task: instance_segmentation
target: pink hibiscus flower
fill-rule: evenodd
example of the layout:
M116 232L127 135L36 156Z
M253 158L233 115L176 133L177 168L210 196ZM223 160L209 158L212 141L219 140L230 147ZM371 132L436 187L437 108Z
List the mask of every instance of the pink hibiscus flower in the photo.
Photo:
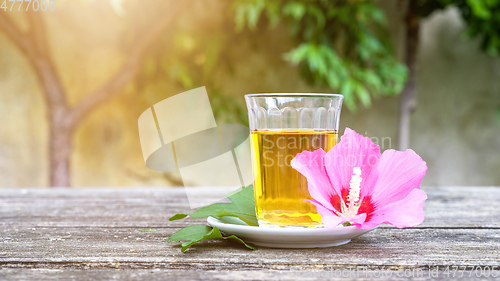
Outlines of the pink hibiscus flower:
M340 142L327 153L322 148L312 152L304 151L298 154L291 162L291 166L307 178L309 191L313 200L306 200L315 205L325 226L336 226L343 223L348 222L362 229L369 229L381 224L391 224L399 228L417 225L424 221L423 205L427 197L420 187L421 182L427 171L426 163L411 149L402 152L394 150L387 150L381 155L379 146L374 144L370 138L360 135L347 127Z

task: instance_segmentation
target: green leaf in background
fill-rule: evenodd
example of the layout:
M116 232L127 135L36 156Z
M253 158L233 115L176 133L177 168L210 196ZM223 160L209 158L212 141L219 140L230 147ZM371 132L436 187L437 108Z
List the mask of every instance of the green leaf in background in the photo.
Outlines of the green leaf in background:
M304 15L306 11L306 7L303 3L299 2L295 2L291 1L293 2L287 2L283 7L282 11L284 15L288 15L292 17L296 20L301 20Z
M188 241L181 243L181 251L184 252L194 244L201 241L217 239L221 239L228 240L228 239L235 240L243 244L248 248L254 250L258 249L246 243L235 235L228 236L226 237L221 234L220 230L216 227L212 227L204 225L191 225L180 230L170 236L168 242L175 241Z
M489 10L487 3L484 2L486 1L468 0L466 0L467 4L469 5L471 9L473 14L482 19L488 19L491 17L491 13Z
M399 62L394 52L391 39L388 32L387 23L383 10L377 5L377 1L309 0L275 0L271 1L253 0L239 0L234 2L234 6L237 12L236 20L240 31L246 26L251 30L255 30L258 21L273 14L273 21L280 22L289 28L292 39L297 45L284 53L284 59L299 67L301 74L310 84L329 87L333 92L343 94L346 107L351 111L356 111L360 102L366 109L372 105L372 99L381 96L393 96L399 94L404 85L407 75L407 70L405 65ZM244 16L251 13L259 13L262 15ZM478 5L479 9L484 8L484 4ZM367 73L368 78L362 77ZM282 11L276 14L275 10Z
M498 120L499 126L500 124L500 108L498 108L496 112L497 122Z
M246 223L251 226L258 226L257 219L255 213L255 205L253 184L238 190L226 196L231 200L231 203L216 203L201 208L189 215L192 218L203 218L211 216L216 218L220 218L226 216L230 216L237 217ZM169 219L171 221L181 219L187 217L189 214L176 214Z

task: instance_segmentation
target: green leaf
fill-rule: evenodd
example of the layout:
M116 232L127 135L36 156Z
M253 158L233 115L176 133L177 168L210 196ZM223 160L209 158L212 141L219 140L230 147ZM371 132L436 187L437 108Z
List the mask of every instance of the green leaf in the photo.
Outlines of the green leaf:
M345 103L349 110L354 112L358 109L355 102L355 98L353 94L353 84L351 80L347 80L342 84L340 93L345 96L344 97Z
M168 242L177 241L188 241L181 243L181 251L184 252L194 244L201 241L217 239L223 239L225 240L230 239L235 240L243 244L248 248L254 250L258 249L246 243L241 239L237 236L233 235L226 237L221 234L220 230L216 227L212 227L204 225L193 225L184 228L176 232L171 236L169 237Z
M306 11L306 6L305 8L304 3L296 2L289 2L284 5L284 6L282 10L284 15L289 15L295 19L296 20L300 20L304 15Z
M258 226L257 219L255 213L255 204L253 184L238 190L226 196L231 200L231 203L217 203L201 208L195 212L190 215L193 218L202 218L206 217L211 216L218 218L225 216L233 216L239 218L246 223L251 226Z
M247 243L240 238L234 235L229 235L231 236L224 237L222 238L226 240L230 239L235 240L243 244L248 248L252 250L257 250L259 249L255 247L250 244ZM214 227L214 231L219 231L217 227Z
M305 44L302 44L296 48L284 54L284 59L289 61L295 65L300 63L306 56L307 58L307 53L309 49L309 45L304 43Z
M366 88L363 87L363 85L357 82L354 85L356 94L361 102L365 108L369 108L371 105L371 100L370 95Z
M236 217L248 225L257 226L258 224L255 214L255 206L253 185L249 185L231 193L225 196L231 200L231 203L217 203L201 208L189 215L193 218L202 218L210 216L230 221L237 221ZM168 242L175 241L188 241L181 243L181 251L183 252L196 243L201 241L215 239L232 239L244 244L248 248L255 250L257 249L252 247L236 236L232 235L225 238L217 228L204 225L192 225L181 229L168 238ZM176 214L168 219L171 221L181 219L187 217L187 214Z
M374 21L380 24L386 24L386 20L385 15L382 10L373 8L372 10L371 8L371 14Z
M212 227L205 225L192 225L181 229L173 234L169 237L168 242L177 241L187 240L191 241L193 240L200 239L212 231Z
M227 196L231 201L231 203L216 203L201 208L189 215L192 218L204 218L210 216L217 218L220 218L226 216L230 216L237 217L246 223L251 226L258 226L257 219L255 213L255 203L253 185L246 186L248 187L243 187L236 191L227 195ZM176 214L169 219L170 221L185 218L188 214Z
M483 1L479 0L466 0L467 4L469 5L471 9L473 14L479 18L484 19L490 19L491 15L491 13L486 5L487 4Z
M172 221L182 219L188 216L187 214L176 214L168 219L170 220L168 221Z

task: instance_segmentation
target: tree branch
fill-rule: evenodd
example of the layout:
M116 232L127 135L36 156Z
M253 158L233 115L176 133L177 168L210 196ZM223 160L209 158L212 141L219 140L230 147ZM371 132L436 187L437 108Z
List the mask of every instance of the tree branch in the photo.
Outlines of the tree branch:
M47 101L47 105L49 114L49 118L54 119L54 124L60 124L64 127L68 126L66 118L69 108L67 103L66 92L61 82L53 62L49 46L47 42L47 35L43 19L40 12L32 11L28 13L28 20L30 24L29 34L31 43L36 52L36 56L32 59L32 63L39 78L44 90L42 91Z
M419 23L419 17L417 13L418 6L416 1L410 1L407 8L407 13L405 17L406 30L405 35L405 43L406 53L405 62L409 70L409 76L402 93L400 103L400 115L398 129L398 149L403 151L410 147L411 117L412 113L416 107L417 98L416 97L417 93L416 84L416 68L419 40L419 34L420 30Z
M2 12L0 15L0 26L3 31L12 42L27 56L32 60L36 55L36 51L34 47L31 43L30 37L25 33L20 30L8 17L6 13Z
M27 18L29 22L29 32L22 32L8 17L5 13L0 13L0 26L5 33L11 40L26 56L33 67L35 74L39 80L42 89L42 93L46 103L48 116L49 120L61 120L63 125L68 125L64 122L68 108L65 93L54 66L51 60L48 46L46 40L46 34L43 21L39 12L32 11L28 14Z
M164 15L154 23L150 25L150 29L136 40L137 43L133 46L127 60L118 73L98 89L93 92L72 108L69 118L70 127L74 130L83 119L90 112L101 103L119 94L119 90L123 87L134 77L138 70L142 61L148 50L168 27L170 27L175 18L175 15L179 14L185 7L187 1L174 1L173 7Z
M29 23L29 31L28 35L30 36L31 42L33 44L33 48L37 51L38 55L47 58L51 61L49 47L47 43L47 39L45 26L40 12L34 11L32 10L28 12L27 18Z

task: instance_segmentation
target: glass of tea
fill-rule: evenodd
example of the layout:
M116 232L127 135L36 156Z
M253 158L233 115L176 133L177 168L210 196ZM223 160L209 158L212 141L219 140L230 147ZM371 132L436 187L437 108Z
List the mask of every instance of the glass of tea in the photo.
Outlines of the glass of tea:
M321 217L316 211L316 206L303 200L311 199L308 189L307 179L290 166L290 162L297 154L305 150L312 151L320 148L327 151L337 144L340 113L343 99L343 95L327 94L250 94L245 96L248 111L251 136L251 147L256 209L256 213L260 226L267 227L317 227L322 226Z

